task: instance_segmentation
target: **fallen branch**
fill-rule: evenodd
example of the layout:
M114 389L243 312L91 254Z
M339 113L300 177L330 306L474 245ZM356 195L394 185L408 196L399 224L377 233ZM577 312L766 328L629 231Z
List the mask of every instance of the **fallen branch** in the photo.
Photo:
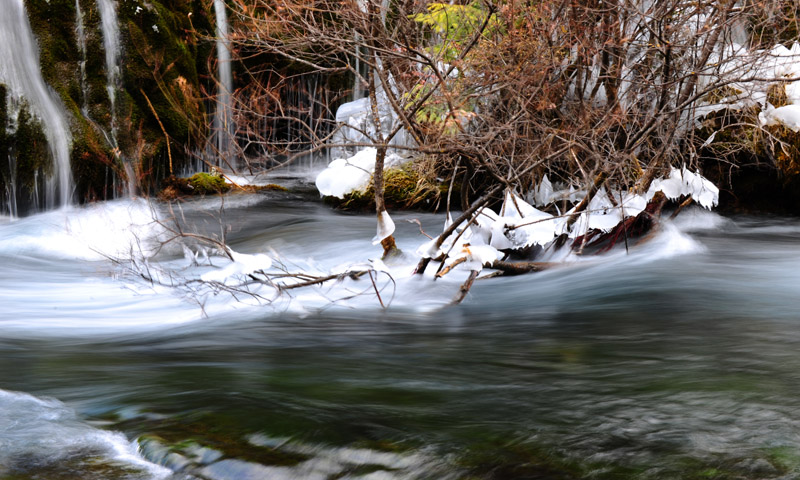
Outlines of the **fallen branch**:
M495 194L499 192L505 185L497 184L484 194L484 195L474 202L472 206L458 217L452 223L437 239L434 246L438 249L451 234L465 221L471 219L473 214L479 209L487 204ZM423 274L431 259L429 256L421 259L415 270L415 274Z
M629 217L615 226L612 230L606 233L597 230L593 230L582 236L576 238L572 244L573 249L582 245L590 248L595 247L599 248L593 253L602 253L608 251L619 241L620 237L625 238L626 244L629 237L644 237L658 226L661 213L668 199L660 190L652 198L644 210L634 217Z
M605 182L608 177L608 172L603 171L598 174L586 195L578 205L577 205L568 219L566 225L569 230L579 217L579 216L589 205L592 199Z
M505 275L519 275L529 273L542 271L558 265L558 264L550 262L509 262L497 260L490 265L490 268L500 271Z
M466 296L478 275L479 275L479 271L473 269L465 282L460 288L458 294L451 303L451 305L456 305L461 303Z
M445 267L440 271L436 273L435 278L440 278L447 274L454 268L462 263L466 262L467 258L465 257L458 257L454 262L449 265Z
M680 212L687 206L693 202L693 198L690 194L676 209L670 216L668 220L672 220L677 217Z

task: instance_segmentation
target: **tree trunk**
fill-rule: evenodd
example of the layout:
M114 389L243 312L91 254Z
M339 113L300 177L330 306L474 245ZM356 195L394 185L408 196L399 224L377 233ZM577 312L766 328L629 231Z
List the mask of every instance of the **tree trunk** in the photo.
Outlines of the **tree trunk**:
M386 140L383 135L376 91L377 87L376 84L375 73L371 67L368 71L369 95L371 111L376 131L376 147L377 151L374 168L373 180L375 196L376 212L378 222L382 221L383 212L386 211L384 196L384 167L387 150ZM384 250L383 257L396 253L397 248L392 234L381 240L381 244Z

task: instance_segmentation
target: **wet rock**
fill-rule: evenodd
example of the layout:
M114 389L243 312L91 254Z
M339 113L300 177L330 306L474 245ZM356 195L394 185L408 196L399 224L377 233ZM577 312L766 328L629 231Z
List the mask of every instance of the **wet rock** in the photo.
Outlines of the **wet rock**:
M150 437L145 437L138 440L141 450L142 456L152 462L170 469L175 472L181 472L189 470L193 466L193 462L184 456L173 451L156 438Z
M751 459L745 459L735 465L735 469L745 472L751 475L762 476L771 476L779 473L777 469L773 465L763 458L755 458Z
M191 444L184 449L184 453L196 463L202 465L207 465L217 461L223 457L223 453L217 450L209 448L196 444Z
M211 480L260 480L267 479L278 480L283 479L298 478L293 469L285 467L269 467L255 463L231 459L226 459L207 466L200 470L198 474ZM328 477L322 475L317 476L305 477L308 480L323 480Z

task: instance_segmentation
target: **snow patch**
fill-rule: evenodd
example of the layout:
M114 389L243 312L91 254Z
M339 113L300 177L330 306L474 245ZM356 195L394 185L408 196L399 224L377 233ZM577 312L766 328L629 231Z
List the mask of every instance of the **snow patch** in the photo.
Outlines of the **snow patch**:
M377 148L369 147L346 159L338 158L332 161L327 168L321 171L318 175L315 182L317 188L321 195L342 198L346 195L355 191L364 191L368 186L374 171L377 152ZM390 168L399 164L404 160L398 155L390 153L384 158L384 168Z

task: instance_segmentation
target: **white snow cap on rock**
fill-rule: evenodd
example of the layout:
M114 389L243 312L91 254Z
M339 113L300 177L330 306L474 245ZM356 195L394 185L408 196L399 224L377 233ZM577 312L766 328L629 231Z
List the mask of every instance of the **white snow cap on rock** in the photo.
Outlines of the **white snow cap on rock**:
M315 182L317 188L322 195L342 198L353 191L365 189L369 183L374 167L377 152L376 148L367 148L346 159L335 159L322 171L318 175Z
M781 124L795 132L800 131L800 105L786 105L781 107L775 108L771 104L767 103L766 109L758 114L759 121L762 126L772 126Z
M361 150L351 157L344 159L339 158L332 161L327 168L321 171L318 175L315 182L317 188L321 195L342 198L351 192L366 189L373 175L377 152L376 148L370 147ZM403 158L395 154L387 154L384 161L385 168L400 164Z

